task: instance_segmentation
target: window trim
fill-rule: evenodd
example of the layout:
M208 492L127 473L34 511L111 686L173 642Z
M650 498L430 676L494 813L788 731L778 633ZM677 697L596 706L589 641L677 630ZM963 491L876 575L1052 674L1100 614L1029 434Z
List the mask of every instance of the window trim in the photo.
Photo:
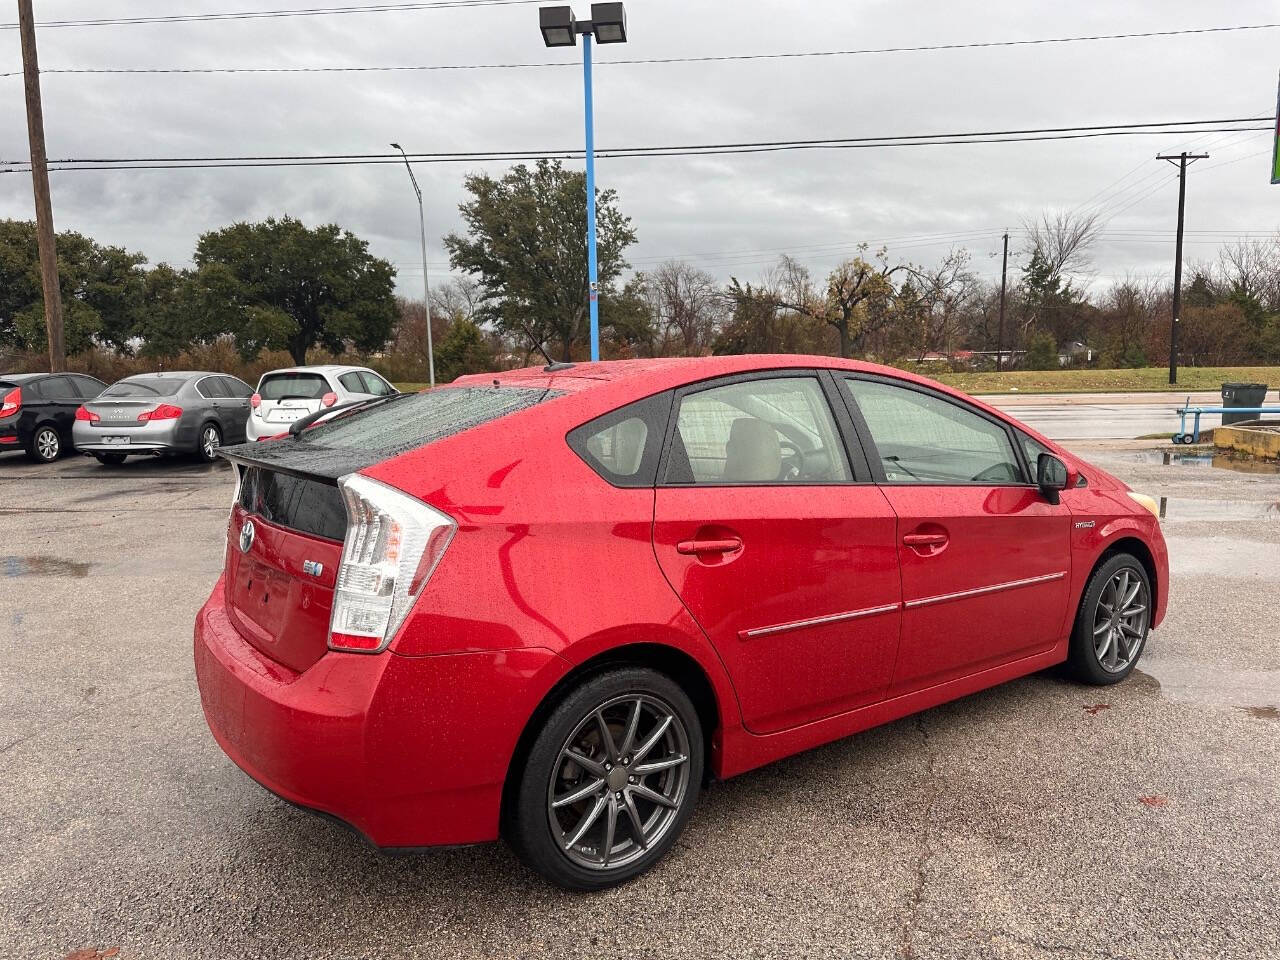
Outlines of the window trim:
M876 483L869 471L862 473L859 467L866 468L865 455L861 464L853 454L842 423L839 406L833 403L828 386L824 381L825 368L805 367L756 370L709 378L684 385L675 389L655 479L655 487L665 489L775 488L780 489L818 487L869 485ZM666 477L678 424L678 411L683 400L686 396L739 383L788 378L799 378L815 380L836 429L837 447L844 456L851 480L799 481L693 483L666 482Z
M851 391L841 384L840 395L852 419L867 456L876 483L883 486L966 488L1001 487L1024 489L1040 489L1034 480L1026 480L1030 477L1024 452L1020 448L1015 429L1012 424L955 396L924 385L894 377L858 371L841 371L836 371L838 379L867 381L906 389L953 405L1001 428L1011 449L1024 481L997 482L987 483L905 480L889 480L884 472L883 463L867 423Z

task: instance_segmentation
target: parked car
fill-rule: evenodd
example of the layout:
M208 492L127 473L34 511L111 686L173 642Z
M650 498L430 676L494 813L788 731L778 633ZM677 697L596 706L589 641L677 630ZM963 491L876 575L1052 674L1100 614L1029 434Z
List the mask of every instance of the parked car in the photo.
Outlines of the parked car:
M246 441L245 426L248 417L251 388L234 376L204 371L183 371L142 374L125 378L105 389L97 398L75 410L73 435L75 450L95 457L103 464L120 465L128 456L194 454L206 461L214 461L217 448L225 442L234 444Z
M72 373L28 373L24 374L0 374L0 451L22 449L30 459L40 462L53 462L71 447L72 429L76 410L85 400L97 397L106 386L102 381L87 375Z
M372 398L397 394L396 389L377 373L365 367L338 365L317 365L280 369L263 375L251 399L252 411L247 428L249 440L269 438L287 431L293 422L327 407L334 407Z
M505 836L524 860L554 882L576 889L602 888L634 877L665 855L686 825L704 777L722 778L1062 662L1079 681L1107 685L1128 677L1165 610L1169 589L1167 553L1153 501L999 411L942 385L890 368L820 357L770 356L626 361L487 374L346 413L282 441L223 449L239 471L222 577L195 621L194 658L205 715L217 743L252 778L289 801L341 818L383 848L476 843Z

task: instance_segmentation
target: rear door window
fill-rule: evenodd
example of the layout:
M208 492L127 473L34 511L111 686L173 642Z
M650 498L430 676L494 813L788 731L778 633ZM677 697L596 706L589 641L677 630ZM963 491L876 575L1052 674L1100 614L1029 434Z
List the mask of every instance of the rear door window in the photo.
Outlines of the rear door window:
M81 399L69 377L55 376L42 381L40 387L41 396L47 400L63 402Z
M262 379L258 392L263 400L276 401L291 399L320 399L331 390L330 385L324 376L312 373L284 373L268 375Z
M197 384L197 392L206 399L223 398L226 394L221 377L215 377L211 376L200 379Z
M818 379L809 375L743 380L685 395L680 402L665 478L667 484L725 485L730 484L825 484L851 481L851 474L836 424Z
M240 399L247 399L252 395L253 391L249 385L238 379L232 376L225 376L221 378L226 391L225 396Z

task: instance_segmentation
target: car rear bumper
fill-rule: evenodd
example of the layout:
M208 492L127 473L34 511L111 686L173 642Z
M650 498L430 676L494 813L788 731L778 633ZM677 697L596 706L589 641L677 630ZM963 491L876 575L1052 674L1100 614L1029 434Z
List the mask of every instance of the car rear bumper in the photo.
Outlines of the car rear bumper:
M541 696L569 666L549 650L537 649L415 657L330 652L300 674L266 656L242 638L228 619L220 580L195 623L194 649L197 681L208 726L225 753L254 780L288 801L340 818L380 847L412 847L482 842L497 839L503 783L520 733Z
M124 427L89 423L84 421L75 421L72 430L73 446L77 452L92 454L106 453L140 455L191 452L198 447L198 430L196 424L186 424L184 419L164 421L139 426L135 425ZM108 436L128 437L128 443L108 443L103 439Z

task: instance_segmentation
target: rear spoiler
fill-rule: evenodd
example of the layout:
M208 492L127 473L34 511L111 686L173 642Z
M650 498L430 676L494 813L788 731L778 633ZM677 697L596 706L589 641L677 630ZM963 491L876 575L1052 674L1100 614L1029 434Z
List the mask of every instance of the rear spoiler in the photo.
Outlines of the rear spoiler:
M381 453L369 455L360 451L319 446L312 443L300 444L290 437L280 439L256 442L218 448L217 455L235 465L268 470L305 479L316 480L336 486L339 479L383 461L387 457Z

